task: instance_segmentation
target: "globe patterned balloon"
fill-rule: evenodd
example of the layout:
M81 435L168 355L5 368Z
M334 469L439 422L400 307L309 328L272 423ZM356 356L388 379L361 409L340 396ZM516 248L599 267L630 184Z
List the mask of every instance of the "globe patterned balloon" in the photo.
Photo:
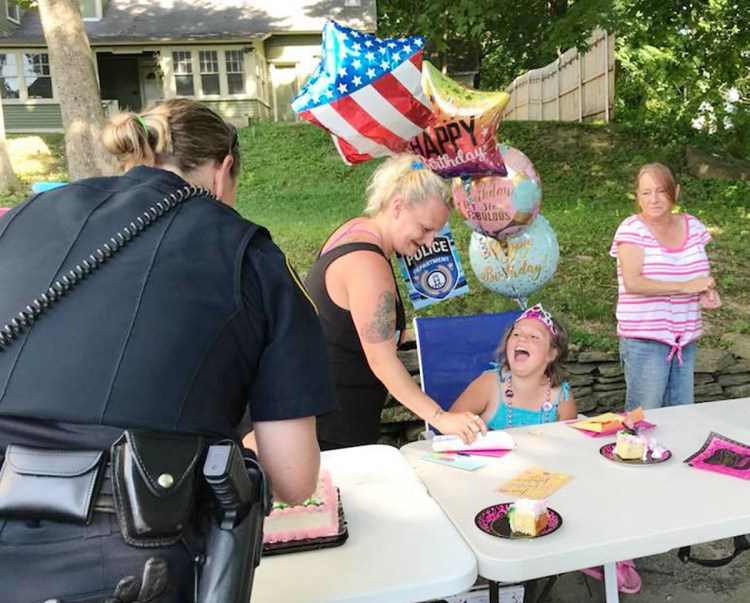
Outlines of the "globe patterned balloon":
M497 146L506 162L507 175L465 176L453 179L453 197L455 205L459 212L471 225L475 232L499 240L522 233L530 225L539 212L541 204L542 194L540 179L530 160L519 150L507 145L502 144Z
M499 241L475 232L471 236L469 251L471 268L482 285L492 291L516 299L524 299L547 283L552 277L556 269L559 258L559 248L555 232L548 220L539 214L523 233Z

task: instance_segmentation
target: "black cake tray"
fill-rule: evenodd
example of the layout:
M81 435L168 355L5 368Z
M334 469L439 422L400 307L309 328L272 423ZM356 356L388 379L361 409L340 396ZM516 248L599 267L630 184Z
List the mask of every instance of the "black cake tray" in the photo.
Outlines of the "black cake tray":
M338 500L339 526L338 533L330 536L305 539L293 541L269 543L263 545L263 556L270 556L288 553L311 551L340 546L348 539L348 529L341 500L340 491L336 488Z

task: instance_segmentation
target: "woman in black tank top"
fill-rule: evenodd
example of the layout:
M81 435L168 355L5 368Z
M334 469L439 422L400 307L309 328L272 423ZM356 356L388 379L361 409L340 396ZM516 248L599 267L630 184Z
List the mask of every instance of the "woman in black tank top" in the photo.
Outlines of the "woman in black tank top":
M448 191L442 179L427 168L418 156L403 155L386 160L374 173L368 187L368 201L364 216L348 221L336 229L326 242L306 277L305 285L317 305L326 341L332 373L340 404L340 411L318 417L317 428L321 449L329 449L376 443L379 435L380 414L388 392L419 417L432 424L444 434L455 434L470 442L487 429L481 419L472 413L447 413L418 387L397 356L397 348L405 329L405 314L390 261L391 254L413 255L422 244L431 245L436 233L446 223L449 213Z

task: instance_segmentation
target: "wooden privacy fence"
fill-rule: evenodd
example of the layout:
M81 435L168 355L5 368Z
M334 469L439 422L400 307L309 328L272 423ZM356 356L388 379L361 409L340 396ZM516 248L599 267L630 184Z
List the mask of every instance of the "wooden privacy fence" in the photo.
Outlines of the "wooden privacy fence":
M614 98L614 36L597 27L588 40L590 50L583 55L575 48L569 49L556 60L544 67L526 72L515 79L506 90L510 95L510 99L504 111L503 120L532 120L577 121L602 119L608 122L612 117Z

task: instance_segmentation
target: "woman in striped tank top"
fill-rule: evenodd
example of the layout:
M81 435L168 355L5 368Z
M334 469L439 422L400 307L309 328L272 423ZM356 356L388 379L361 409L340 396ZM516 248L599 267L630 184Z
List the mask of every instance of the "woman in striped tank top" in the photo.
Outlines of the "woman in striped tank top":
M694 215L674 212L680 189L668 167L658 163L642 166L637 179L636 193L638 213L625 219L617 229L609 254L616 258L618 279L617 330L620 341L620 357L626 380L626 410L641 406L645 409L693 403L693 377L696 341L702 334L701 309L719 308L721 304L704 247L712 240L704 225Z

